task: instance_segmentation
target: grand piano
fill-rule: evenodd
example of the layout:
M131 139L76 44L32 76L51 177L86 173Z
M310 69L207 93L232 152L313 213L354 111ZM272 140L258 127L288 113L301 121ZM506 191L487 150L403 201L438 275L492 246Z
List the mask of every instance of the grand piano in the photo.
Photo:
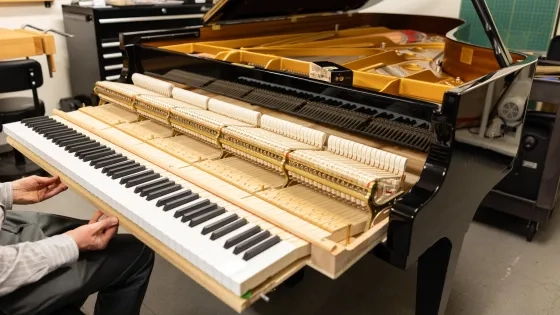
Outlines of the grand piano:
M237 312L245 310L283 282L298 283L305 268L312 268L335 280L369 253L400 269L417 268L416 315L444 314L461 245L475 212L485 195L507 174L516 156L536 63L534 56L509 52L501 40L485 1L473 0L492 47L478 47L460 39L468 34L468 24L453 18L357 12L367 1L296 1L220 0L204 15L204 26L120 34L120 45L126 57L119 82L98 82L93 91L102 99L98 106L8 125L4 126L11 144L48 171L60 175L65 182L107 212L119 216L122 225ZM148 200L145 204L133 201L135 192ZM130 189L121 193L111 179Z

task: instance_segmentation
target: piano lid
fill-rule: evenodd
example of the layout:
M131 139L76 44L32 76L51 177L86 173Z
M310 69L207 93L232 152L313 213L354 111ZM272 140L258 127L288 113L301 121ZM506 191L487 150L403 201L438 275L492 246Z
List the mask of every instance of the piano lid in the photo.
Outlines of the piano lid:
M204 15L203 19L206 24L222 22L230 22L257 19L261 20L266 19L272 19L285 18L296 15L303 15L327 13L337 13L344 12L361 8L367 3L372 1L366 0L282 0L278 1L248 0L218 0L210 10Z

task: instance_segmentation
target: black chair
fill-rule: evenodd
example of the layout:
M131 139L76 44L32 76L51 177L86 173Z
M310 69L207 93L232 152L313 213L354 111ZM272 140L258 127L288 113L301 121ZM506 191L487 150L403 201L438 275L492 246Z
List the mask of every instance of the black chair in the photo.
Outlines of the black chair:
M37 89L43 85L43 78L41 65L37 61L30 59L18 60L0 61L0 131L2 131L2 125L9 123L20 121L27 118L45 115L45 107L43 101L39 100ZM44 171L35 164L25 158L21 153L14 149L9 152L0 155L0 182L12 181L22 177L37 174L44 174ZM17 92L31 89L32 97L2 97L2 93Z

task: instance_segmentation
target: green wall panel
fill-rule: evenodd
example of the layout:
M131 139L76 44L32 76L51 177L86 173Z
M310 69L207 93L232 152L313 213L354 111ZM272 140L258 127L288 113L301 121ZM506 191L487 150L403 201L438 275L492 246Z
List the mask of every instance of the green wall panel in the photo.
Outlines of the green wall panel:
M558 5L558 0L486 0L500 34L507 47L514 50L527 50L546 51L551 37L556 32L553 29L555 24ZM467 39L472 43L489 47L490 44L483 30L482 25L474 8L470 0L462 0L460 14L460 18L466 20L471 24L469 33Z

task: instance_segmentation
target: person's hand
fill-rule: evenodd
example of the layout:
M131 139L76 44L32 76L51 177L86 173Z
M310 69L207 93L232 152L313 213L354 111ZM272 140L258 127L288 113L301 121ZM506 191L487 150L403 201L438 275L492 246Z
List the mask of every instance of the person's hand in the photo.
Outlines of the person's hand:
M88 251L105 249L111 238L116 234L118 227L118 217L107 217L99 220L103 214L99 209L94 215L90 221L89 224L81 226L73 230L67 232L64 234L71 236L76 243L80 251Z
M13 204L30 204L37 203L50 198L66 190L67 186L61 182L59 176L51 177L42 177L33 175L12 182L13 198Z

